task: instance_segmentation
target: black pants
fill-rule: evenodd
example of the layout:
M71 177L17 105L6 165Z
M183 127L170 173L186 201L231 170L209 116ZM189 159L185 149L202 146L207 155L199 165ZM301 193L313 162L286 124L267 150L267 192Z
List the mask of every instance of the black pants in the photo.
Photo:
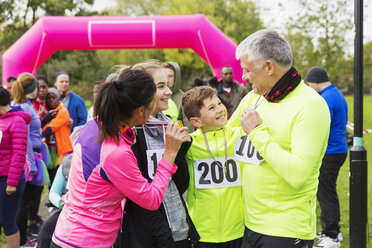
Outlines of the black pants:
M41 197L40 186L33 185L27 182L23 194L19 207L17 214L16 221L20 234L20 244L21 246L25 244L27 242L27 238L26 234L27 230L27 220L29 215L30 209L36 203L32 202L38 200L35 198L39 198ZM40 198L38 201L40 202Z
M37 244L37 248L49 248L51 244L52 238L56 225L58 218L61 212L62 211L58 211L50 216L42 225L38 235Z
M340 220L340 211L338 195L337 196L336 182L338 177L339 171L345 160L347 156L347 152L342 154L327 154L324 156L320 170L318 191L317 193L317 197L321 210L321 214L320 218L322 227L322 233L332 238L336 238L340 230L339 222Z
M312 248L313 246L313 240L302 240L293 238L279 237L271 236L260 234L251 230L246 227L245 228L242 248Z
M30 220L37 221L39 217L38 216L39 207L40 205L41 195L44 188L44 186L42 186L32 185L35 187L34 192L34 198L31 200L28 211L28 220Z
M216 243L198 242L195 246L195 248L241 248L243 238L239 238L231 241L220 243Z
M50 247L51 248L63 248L59 246L52 241Z

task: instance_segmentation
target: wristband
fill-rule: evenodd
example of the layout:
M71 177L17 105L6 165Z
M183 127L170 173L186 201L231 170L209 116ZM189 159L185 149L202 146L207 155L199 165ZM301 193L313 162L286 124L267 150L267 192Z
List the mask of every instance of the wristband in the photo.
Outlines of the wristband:
M65 203L64 202L61 198L58 203L58 207L61 209L65 206L61 204Z

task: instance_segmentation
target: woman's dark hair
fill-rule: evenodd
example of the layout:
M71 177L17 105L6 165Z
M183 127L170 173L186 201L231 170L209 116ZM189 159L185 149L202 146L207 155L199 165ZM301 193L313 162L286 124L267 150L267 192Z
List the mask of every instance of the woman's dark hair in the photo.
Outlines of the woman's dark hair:
M0 87L0 104L1 106L5 106L9 105L10 101L10 95L8 91L6 89L1 86Z
M38 79L36 80L41 80L45 82L49 88L49 83L46 77L42 75L35 77Z
M94 105L94 113L96 113L97 117L96 121L99 127L100 133L98 138L98 142L101 142L109 138L113 138L118 144L120 135L119 127L121 123L126 123L132 116L133 111L137 108L143 106L148 107L155 95L156 89L152 76L146 72L139 70L129 70L129 69L122 72L117 79L112 82L102 85Z

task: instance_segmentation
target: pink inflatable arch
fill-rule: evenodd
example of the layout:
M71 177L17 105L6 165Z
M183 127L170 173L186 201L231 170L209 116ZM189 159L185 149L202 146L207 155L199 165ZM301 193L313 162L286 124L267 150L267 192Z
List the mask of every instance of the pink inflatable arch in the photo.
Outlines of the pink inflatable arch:
M151 49L174 48L191 48L210 65L215 76L220 77L220 71L223 66L230 65L233 70L235 79L244 84L246 83L241 80L242 72L239 61L235 59L236 44L229 39L226 35L215 26L202 14L195 15L171 16L112 17L97 16L93 17L63 17L45 16L41 18L2 55L2 82L5 86L8 76L15 76L23 72L29 72L35 75L38 68L57 50L85 50L108 49Z

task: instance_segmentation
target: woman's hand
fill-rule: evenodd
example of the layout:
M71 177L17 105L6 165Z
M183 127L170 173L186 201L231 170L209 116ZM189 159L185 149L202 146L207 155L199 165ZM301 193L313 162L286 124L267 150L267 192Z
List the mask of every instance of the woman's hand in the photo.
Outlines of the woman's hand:
M185 134L185 129L187 132L187 129L178 127L178 123L176 121L175 123L171 122L168 126L166 130L165 137L165 150L163 156L163 158L171 164L173 164L176 156L183 140L187 138Z
M7 195L11 195L15 193L17 189L15 188L17 187L7 185L6 189L6 193Z
M188 129L187 127L182 127L180 128L182 137L182 143L187 142L191 142L191 138L189 134Z

